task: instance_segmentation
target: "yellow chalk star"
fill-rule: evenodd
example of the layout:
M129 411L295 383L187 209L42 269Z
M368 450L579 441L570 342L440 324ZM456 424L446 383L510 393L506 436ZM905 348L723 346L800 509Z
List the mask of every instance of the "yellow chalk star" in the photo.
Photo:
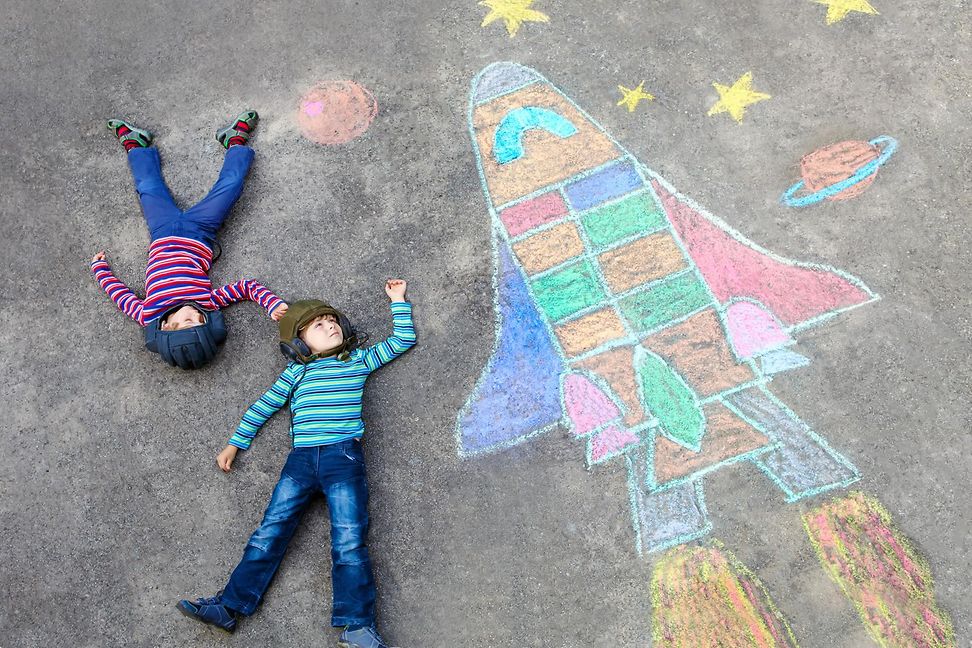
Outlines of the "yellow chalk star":
M827 5L826 25L831 25L844 19L852 11L874 15L878 15L877 10L866 0L812 0L817 3Z
M529 8L535 0L483 0L478 4L488 7L491 11L484 19L481 25L483 28L498 19L504 20L509 36L513 37L523 22L549 22L549 17L543 13Z
M747 106L763 100L769 99L772 95L754 91L752 87L752 72L747 72L730 87L717 83L712 84L720 96L719 101L711 107L707 114L710 116L724 112L728 112L737 123L741 122Z
M643 91L644 80L634 90L630 89L620 85L618 87L623 96L621 100L616 105L620 106L623 105L627 108L629 112L634 112L638 104L641 100L652 101L654 96Z

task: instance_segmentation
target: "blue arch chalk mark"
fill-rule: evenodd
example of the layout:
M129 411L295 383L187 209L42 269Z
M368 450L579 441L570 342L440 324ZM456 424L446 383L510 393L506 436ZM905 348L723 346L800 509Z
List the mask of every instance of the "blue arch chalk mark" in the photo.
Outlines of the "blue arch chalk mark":
M498 310L500 317L494 354L473 394L460 416L458 430L460 453L465 456L518 443L561 420L560 381L563 364L538 311L530 296L524 280L506 247L498 249Z
M578 132L576 127L568 120L552 110L533 106L515 108L505 115L495 133L493 151L498 164L507 164L522 157L524 153L522 142L522 137L525 131L537 128L541 128L561 138L570 137Z
M799 191L803 189L803 180L796 183L784 192L780 200L783 205L794 207L802 207L811 205L833 196L862 181L876 172L880 166L887 162L896 150L898 142L890 136L881 136L869 141L869 144L877 146L884 145L882 152L878 157L861 167L850 177L810 194L796 198L793 196Z

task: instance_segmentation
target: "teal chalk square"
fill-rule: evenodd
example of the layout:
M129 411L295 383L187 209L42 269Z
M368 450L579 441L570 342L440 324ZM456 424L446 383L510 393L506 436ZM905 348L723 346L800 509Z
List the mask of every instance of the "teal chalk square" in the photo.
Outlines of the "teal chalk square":
M646 290L627 296L618 303L622 312L634 330L642 332L655 329L684 316L711 303L711 298L705 286L693 270L670 277L652 285Z
M601 247L640 233L647 233L667 227L667 218L658 208L650 192L642 192L612 204L596 208L582 215L581 222L593 247Z
M595 276L591 263L585 260L571 265L541 277L532 282L532 290L537 303L551 321L558 321L583 309L604 301L605 295Z

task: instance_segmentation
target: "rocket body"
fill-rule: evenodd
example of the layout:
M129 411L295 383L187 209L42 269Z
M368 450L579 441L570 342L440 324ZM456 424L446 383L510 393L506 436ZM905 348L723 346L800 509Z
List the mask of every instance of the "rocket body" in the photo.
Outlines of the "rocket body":
M702 497L702 475L740 460L753 460L793 499L857 480L857 472L765 388L773 373L805 364L807 360L789 350L793 332L876 297L861 282L832 268L791 262L763 250L680 194L621 147L585 113L536 71L504 62L487 67L473 82L470 101L470 131L492 222L496 275L497 342L494 354L457 422L458 451L465 456L502 449L564 423L586 444L589 465L623 455L628 467L637 546L651 550L703 535L710 528Z

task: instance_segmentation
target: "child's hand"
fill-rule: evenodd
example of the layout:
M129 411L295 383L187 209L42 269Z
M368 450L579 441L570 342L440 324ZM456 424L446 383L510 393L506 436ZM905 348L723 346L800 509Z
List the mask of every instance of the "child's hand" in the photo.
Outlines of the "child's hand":
M239 449L236 446L228 445L217 455L216 462L219 468L224 472L230 472L232 464Z
M389 279L385 285L385 291L390 300L394 302L405 301L405 294L407 285L405 280L397 279Z
M287 303L280 303L272 312L270 316L273 320L279 322L287 312L289 307Z
M91 261L92 263L97 261L101 261L105 260L106 256L106 252L103 250L94 255L94 256Z

